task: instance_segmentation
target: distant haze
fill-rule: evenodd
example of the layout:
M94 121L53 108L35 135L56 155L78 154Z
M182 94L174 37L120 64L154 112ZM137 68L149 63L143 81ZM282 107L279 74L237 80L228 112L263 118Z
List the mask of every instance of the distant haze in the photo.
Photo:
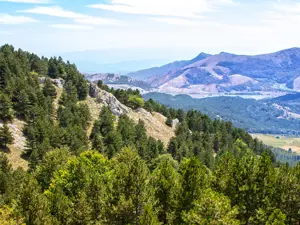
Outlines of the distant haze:
M99 72L106 73L115 73L126 74L130 72L137 71L143 69L160 66L168 63L173 61L192 58L197 55L200 50L196 49L183 49L179 48L175 49L162 48L156 49L136 48L131 49L114 49L92 50L83 51L63 53L59 54L64 58L76 64L80 71L84 73L95 73ZM51 56L54 54L47 54L47 56Z

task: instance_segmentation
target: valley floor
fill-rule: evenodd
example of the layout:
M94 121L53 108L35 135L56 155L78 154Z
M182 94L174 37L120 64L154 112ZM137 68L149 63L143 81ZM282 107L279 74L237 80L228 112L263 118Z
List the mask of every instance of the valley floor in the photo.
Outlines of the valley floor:
M250 134L255 138L257 138L267 145L272 146L277 148L281 148L287 151L290 149L295 153L300 154L300 137L289 136L275 135L257 134Z

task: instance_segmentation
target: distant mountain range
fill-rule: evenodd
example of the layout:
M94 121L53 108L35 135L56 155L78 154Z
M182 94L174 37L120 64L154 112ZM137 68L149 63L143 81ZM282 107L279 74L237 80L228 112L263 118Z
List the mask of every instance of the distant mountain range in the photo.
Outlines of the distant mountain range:
M199 55L191 60L187 60L177 61L164 65L160 67L155 67L148 69L141 70L136 72L132 72L126 75L128 76L136 79L143 80L151 79L153 76L160 75L167 73L170 71L185 67L186 66L193 63L204 59L210 56L212 56L211 55L204 53L200 53Z
M273 53L251 56L243 55L239 55L223 52L219 54L213 55L202 53L193 59L184 61L177 61L160 67L156 67L127 74L128 76L138 80L143 80L160 92L176 94L191 94L208 93L212 94L225 93L233 93L238 92L242 93L257 92L265 92L288 91L286 92L300 91L300 48L293 48Z

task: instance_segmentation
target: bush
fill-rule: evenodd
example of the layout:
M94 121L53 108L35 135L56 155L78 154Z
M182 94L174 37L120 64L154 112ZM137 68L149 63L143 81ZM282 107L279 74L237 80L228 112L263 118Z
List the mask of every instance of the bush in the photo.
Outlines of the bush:
M173 121L169 116L166 121L166 125L170 127L172 127L173 123Z
M128 99L128 105L133 108L136 109L144 106L144 102L143 98L140 97L136 95L130 95Z

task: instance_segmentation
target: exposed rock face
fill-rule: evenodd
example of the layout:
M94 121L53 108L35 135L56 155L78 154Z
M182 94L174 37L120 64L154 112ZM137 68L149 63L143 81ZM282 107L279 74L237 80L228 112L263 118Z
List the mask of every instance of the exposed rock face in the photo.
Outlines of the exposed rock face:
M137 123L140 119L144 122L146 130L147 130L147 134L157 140L161 140L167 147L169 141L175 134L175 128L169 127L165 124L166 118L162 115L158 113L151 113L142 108L136 109L138 110L133 110L119 102L112 94L105 91L97 87L96 83L90 83L90 94L91 98L95 100L98 104L100 103L104 105L109 106L111 110L114 115L119 116L125 114L130 118Z
M63 87L65 83L66 82L62 79L60 78L58 79L52 79L53 84L59 88L63 88Z
M175 129L180 122L177 118L173 120L172 123L172 128L174 128Z
M95 83L91 83L90 86L90 95L92 98L96 98L99 103L103 103L105 106L109 106L111 110L114 115L119 116L124 114L128 114L132 110L126 106L122 104L118 101L114 95L98 88L96 84Z
M98 88L96 83L92 83L91 82L90 87L89 93L92 98L96 98L101 90Z
M63 88L63 87L65 83L65 81L63 79L59 78L57 79L51 79L52 83L57 87L59 88ZM44 84L46 79L45 77L41 77L40 79L39 77L39 80L41 84Z

